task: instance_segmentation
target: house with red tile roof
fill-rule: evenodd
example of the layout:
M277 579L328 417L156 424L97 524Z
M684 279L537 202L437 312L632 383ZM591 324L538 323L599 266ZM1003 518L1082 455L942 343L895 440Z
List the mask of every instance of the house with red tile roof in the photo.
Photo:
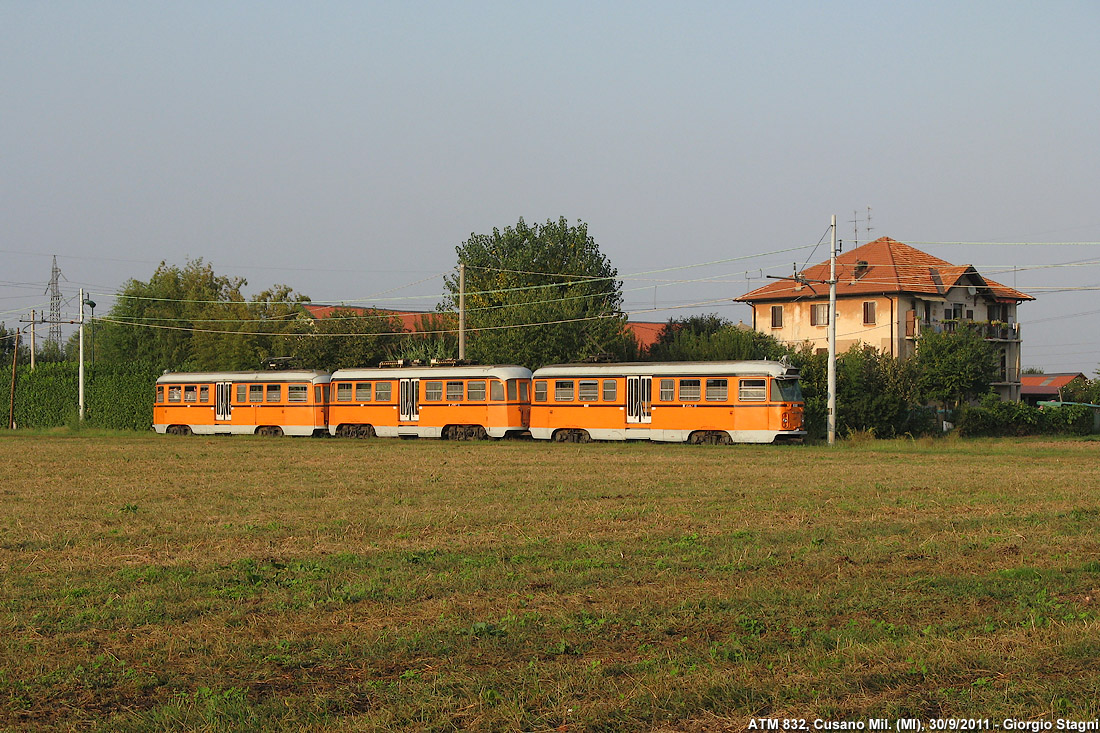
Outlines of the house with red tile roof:
M952 331L964 322L978 328L1000 354L1001 379L994 385L1003 400L1019 401L1021 340L1016 306L1034 297L982 276L972 265L955 265L885 236L837 256L837 350L841 353L856 344L867 344L901 359L914 354L918 337L923 330ZM800 279L777 280L736 298L752 307L752 327L787 343L807 343L813 348L827 350L829 315L829 261L804 269Z

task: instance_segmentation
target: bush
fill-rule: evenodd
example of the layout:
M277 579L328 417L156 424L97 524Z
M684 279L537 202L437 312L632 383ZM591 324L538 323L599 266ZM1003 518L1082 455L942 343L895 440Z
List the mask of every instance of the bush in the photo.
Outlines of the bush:
M125 365L101 365L85 368L85 426L110 429L147 430L152 424L152 388L158 374L151 365L138 363ZM78 409L78 365L70 362L40 364L32 371L24 365L17 370L15 405L15 423L20 428L49 428L76 424ZM6 399L10 394L10 371L0 375L0 391ZM5 427L9 424L9 400L5 399L0 413Z
M994 394L985 398L979 406L966 406L960 412L957 428L960 435L971 437L983 436L988 437L1068 434L1075 435L1086 435L1092 432L1093 419L1091 408L1080 405L1036 408L1022 403L1000 402Z

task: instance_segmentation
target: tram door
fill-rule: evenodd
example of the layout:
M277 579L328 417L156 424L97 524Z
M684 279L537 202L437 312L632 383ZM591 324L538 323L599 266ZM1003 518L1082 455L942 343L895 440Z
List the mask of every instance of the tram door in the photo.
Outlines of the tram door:
M232 382L217 382L215 385L215 412L217 421L227 421L231 420L232 405L231 406L232 386Z
M627 402L626 406L627 418L627 423L652 423L651 409L652 397L652 376L627 376L626 381L626 392Z
M402 421L417 421L419 418L419 408L418 395L419 379L402 379L399 383L399 419Z

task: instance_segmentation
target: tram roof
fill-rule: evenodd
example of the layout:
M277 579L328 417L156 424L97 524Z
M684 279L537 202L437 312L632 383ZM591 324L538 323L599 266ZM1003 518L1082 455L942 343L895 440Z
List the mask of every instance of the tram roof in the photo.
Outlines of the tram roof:
M757 360L753 361L686 362L643 362L600 364L561 364L544 366L534 371L533 378L556 377L606 376L654 376L658 375L707 376L746 376L797 377L799 373L798 369L776 361Z
M245 383L296 382L327 383L329 379L329 373L323 371L309 370L271 370L267 371L193 372L168 372L157 378L157 384L178 383L182 384L224 382Z
M512 365L455 365L445 366L392 367L339 369L332 374L332 380L371 380L421 379L494 378L506 381L512 379L531 379L531 371L523 367Z

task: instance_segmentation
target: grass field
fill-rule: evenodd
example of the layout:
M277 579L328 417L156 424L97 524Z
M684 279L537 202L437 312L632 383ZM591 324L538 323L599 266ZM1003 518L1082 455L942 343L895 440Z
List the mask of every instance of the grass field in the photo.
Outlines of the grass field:
M752 716L847 720L875 717L1099 718L1100 712L1100 441L906 441L794 447L419 442L8 433L0 441L0 727L30 729L668 731L740 730Z

